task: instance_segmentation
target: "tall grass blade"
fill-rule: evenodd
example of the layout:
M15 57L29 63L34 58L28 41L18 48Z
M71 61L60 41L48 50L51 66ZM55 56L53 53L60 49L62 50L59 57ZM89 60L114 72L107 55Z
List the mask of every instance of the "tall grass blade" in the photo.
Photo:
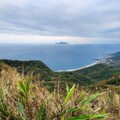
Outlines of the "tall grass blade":
M71 98L75 90L75 86L74 84L68 93L65 99L65 104L67 104L67 103Z
M28 92L30 88L31 80L29 78L26 82L26 91Z
M87 105L90 101L99 96L98 92L97 94L94 94L89 97L82 102L82 106L83 106Z
M70 90L68 84L66 84L66 90L68 94Z
M82 114L82 115L74 117L70 117L69 120L89 120L90 119L90 115L88 114Z
M19 81L17 84L17 85L19 89L22 93L25 93L26 89L25 91L25 87L22 81Z

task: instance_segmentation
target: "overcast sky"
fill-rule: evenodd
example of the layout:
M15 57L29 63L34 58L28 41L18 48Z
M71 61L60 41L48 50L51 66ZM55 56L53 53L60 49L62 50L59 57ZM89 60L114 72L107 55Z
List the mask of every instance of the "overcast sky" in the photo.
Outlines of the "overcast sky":
M64 41L76 44L87 44L92 43L90 44L97 43L101 44L106 43L120 43L120 0L0 0L0 43L53 43L61 41Z

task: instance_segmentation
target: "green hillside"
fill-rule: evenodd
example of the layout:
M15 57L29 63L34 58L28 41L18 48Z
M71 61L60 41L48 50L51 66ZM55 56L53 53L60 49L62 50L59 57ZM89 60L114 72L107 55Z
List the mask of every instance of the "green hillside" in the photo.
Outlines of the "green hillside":
M41 61L34 60L24 61L14 60L10 60L2 59L4 60L0 60L0 62L2 62L12 67L16 68L18 72L23 73L24 71L24 74L31 73L32 72L34 74L40 73L43 74L47 74L45 75L53 73L52 72L52 70L46 65Z
M101 81L97 83L97 86L101 87L105 87L116 86L120 86L120 73L118 74L117 74L108 79Z
M79 73L79 74L75 72L55 72L53 71L49 68L42 62L40 61L36 61L30 60L32 61L25 61L11 60L7 60L3 59L5 60L0 60L0 63L2 63L14 68L21 74L24 74L26 76L31 76L34 82L35 81L44 81L44 85L51 88L49 89L51 89L55 86L56 82L58 82L59 81L63 87L64 89L64 87L66 84L66 83L70 85L70 86L74 84L74 83L82 85L87 85L92 84L91 79L87 76L83 75ZM1 68L2 70L2 67Z
M76 71L76 73L84 75L87 75L90 79L91 77L91 79L93 83L98 81L108 79L114 75L120 72L120 67L112 66L111 66L104 64L100 63L102 64L97 64L88 68L83 69L78 71Z

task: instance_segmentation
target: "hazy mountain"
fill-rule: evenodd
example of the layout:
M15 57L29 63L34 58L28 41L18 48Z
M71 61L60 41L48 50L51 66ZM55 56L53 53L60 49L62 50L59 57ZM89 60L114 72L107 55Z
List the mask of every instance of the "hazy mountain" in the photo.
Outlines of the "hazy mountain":
M65 44L70 44L66 42L61 42L63 41L56 43L57 44L63 45L62 44L64 45Z

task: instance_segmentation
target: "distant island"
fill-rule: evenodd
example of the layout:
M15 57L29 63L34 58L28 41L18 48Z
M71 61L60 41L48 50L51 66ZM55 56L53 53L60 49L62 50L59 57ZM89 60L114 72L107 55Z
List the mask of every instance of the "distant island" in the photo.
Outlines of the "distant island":
M66 42L59 42L55 44L61 44L59 45L66 44L70 44Z

